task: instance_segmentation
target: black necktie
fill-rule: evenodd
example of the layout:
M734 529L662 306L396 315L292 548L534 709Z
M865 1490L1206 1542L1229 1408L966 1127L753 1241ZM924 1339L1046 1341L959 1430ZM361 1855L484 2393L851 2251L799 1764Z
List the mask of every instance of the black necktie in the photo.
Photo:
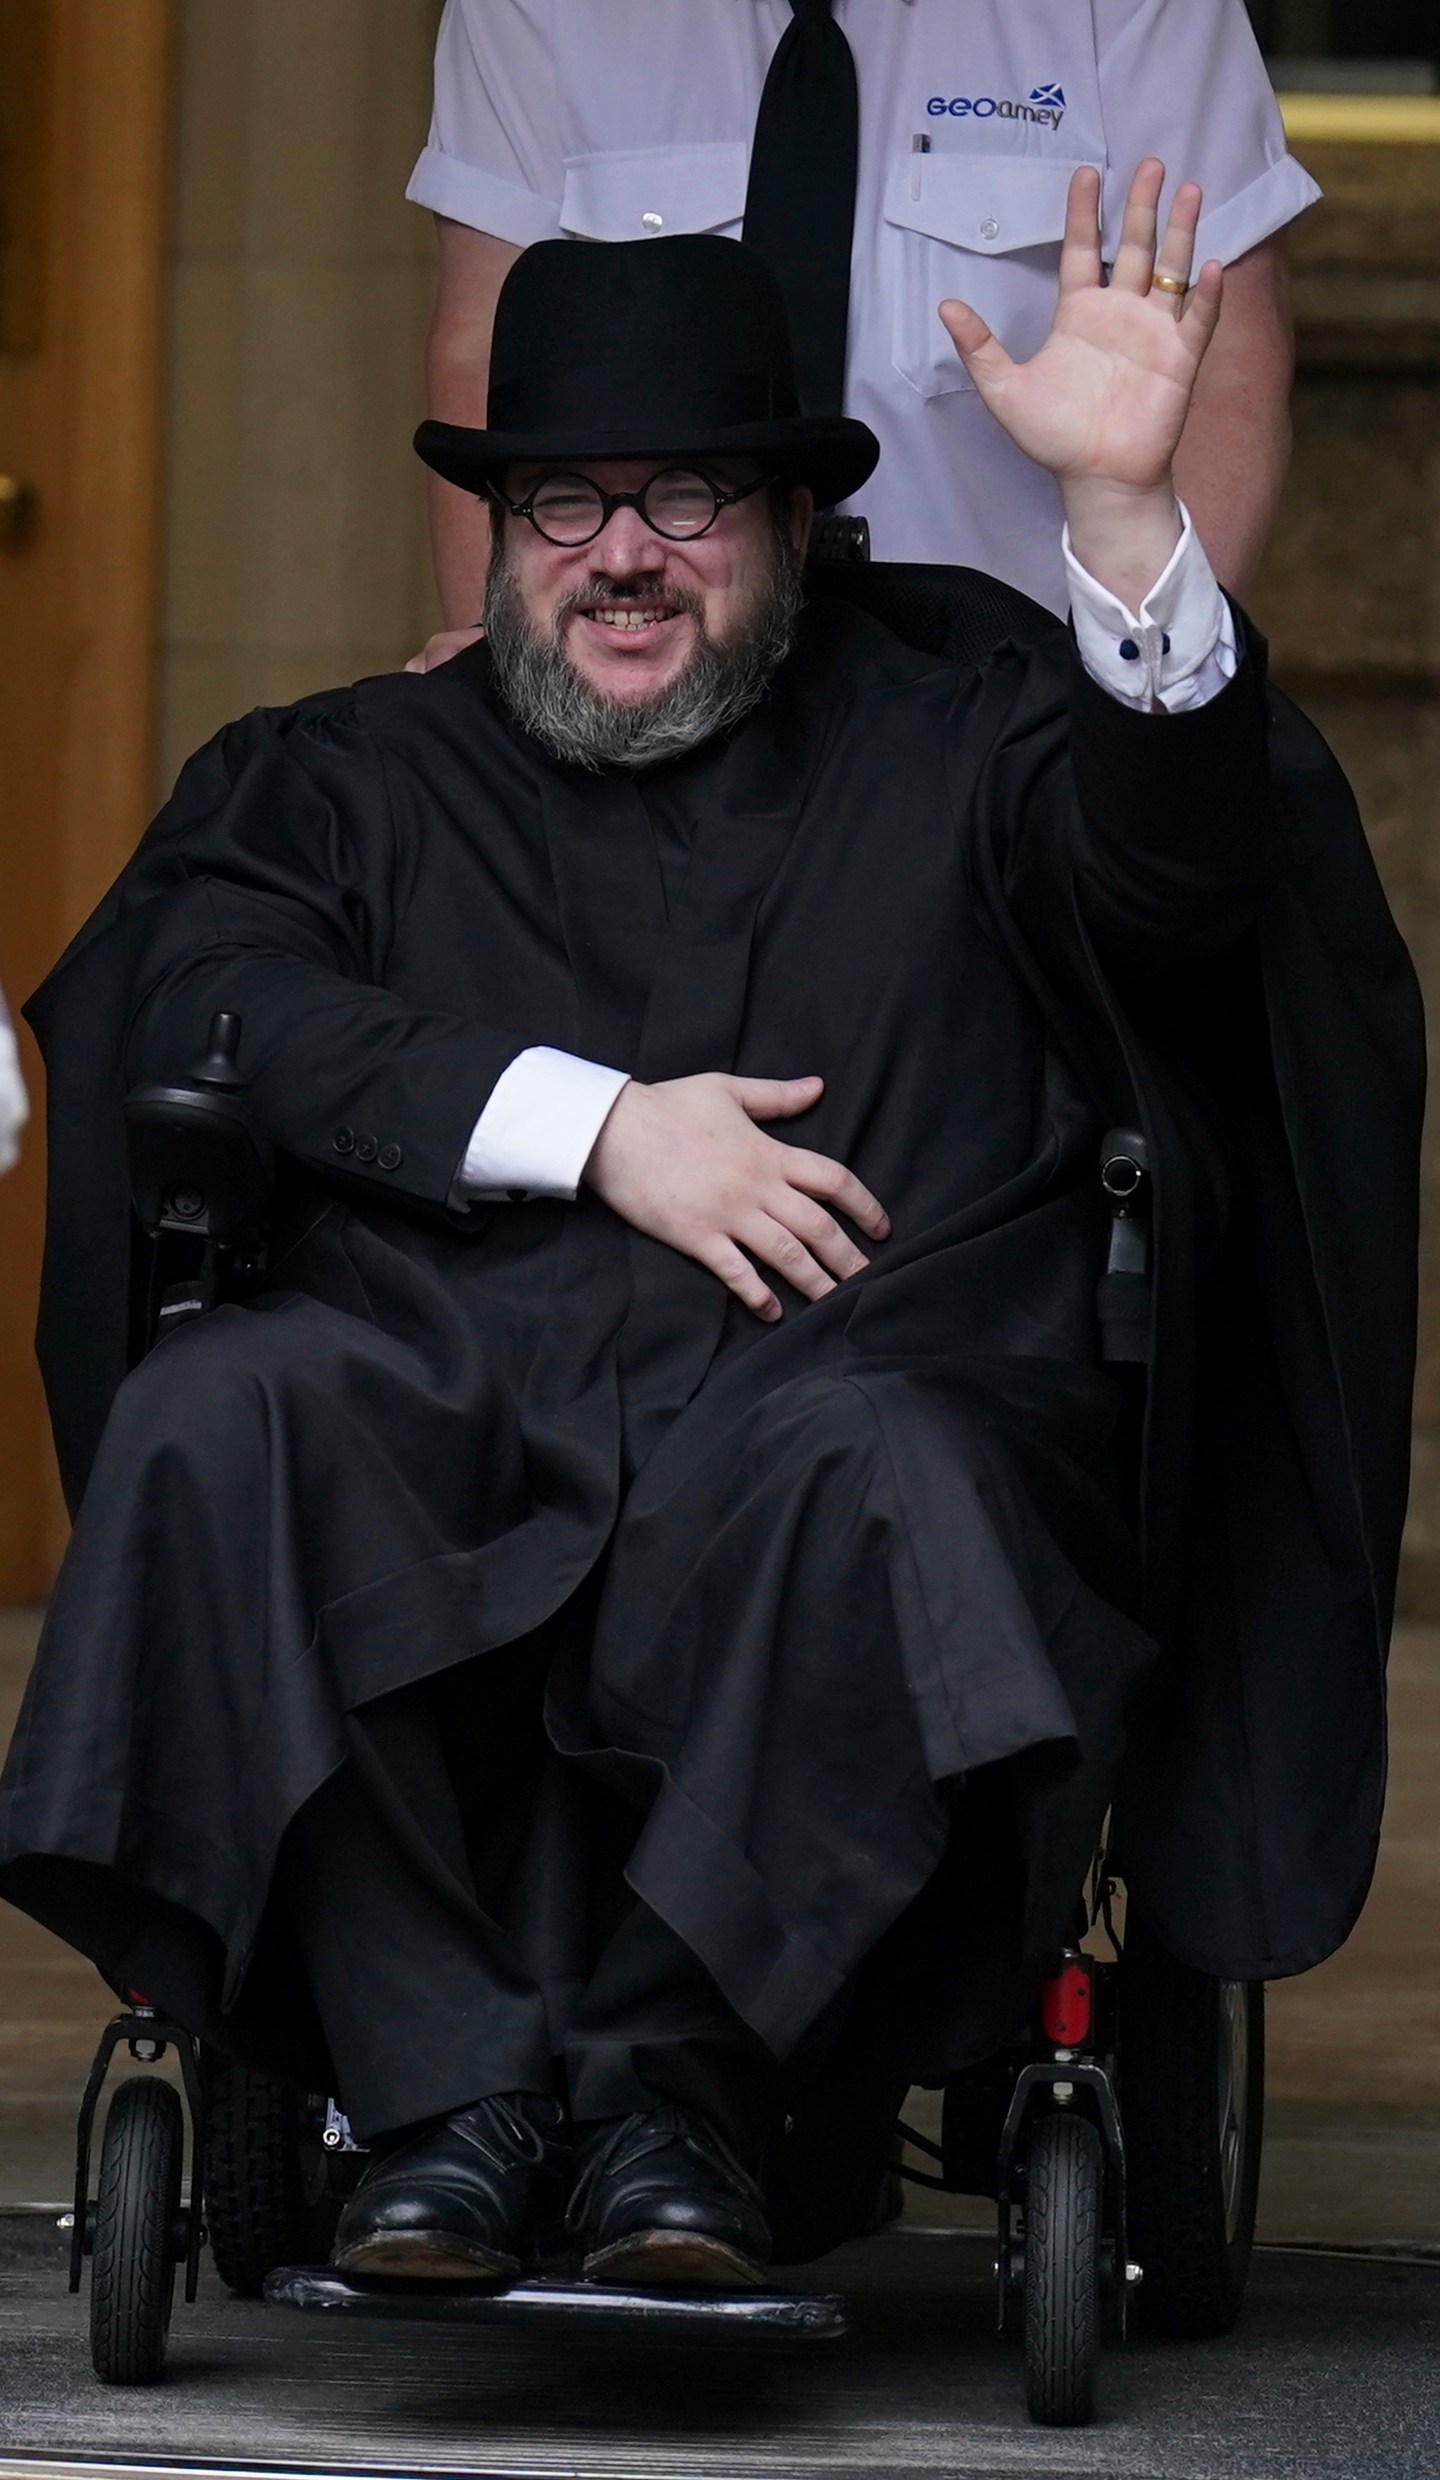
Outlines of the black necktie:
M859 129L858 87L848 39L831 18L831 0L791 0L792 16L772 59L760 101L750 166L743 235L779 278L789 311L800 399L806 413L838 413L842 407Z

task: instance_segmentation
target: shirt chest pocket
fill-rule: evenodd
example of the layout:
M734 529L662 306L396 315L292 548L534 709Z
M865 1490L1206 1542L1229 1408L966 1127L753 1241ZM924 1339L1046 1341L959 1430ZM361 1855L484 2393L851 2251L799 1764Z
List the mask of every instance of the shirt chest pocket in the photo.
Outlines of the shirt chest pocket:
M972 385L936 312L943 298L964 299L984 318L1013 357L1027 360L1042 344L1053 317L1068 187L1078 161L916 152L895 166L887 184L884 213L890 241L893 288L892 356L897 369L925 398L969 389Z
M560 219L565 232L590 239L620 241L670 234L712 231L738 234L742 222L748 170L748 149L742 141L717 141L712 143L596 154L567 160Z

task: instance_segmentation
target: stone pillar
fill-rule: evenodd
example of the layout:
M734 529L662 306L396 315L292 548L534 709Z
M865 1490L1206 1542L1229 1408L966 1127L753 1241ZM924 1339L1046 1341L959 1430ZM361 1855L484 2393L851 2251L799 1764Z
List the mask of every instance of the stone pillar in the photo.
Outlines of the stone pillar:
M1432 1028L1440 1021L1440 143L1301 143L1295 149L1325 188L1326 200L1301 221L1294 236L1298 346L1295 459L1282 514L1252 603L1269 637L1275 674L1325 731L1354 784L1387 891L1419 967ZM1402 1610L1412 1617L1440 1618L1440 1157L1433 1113L1426 1151L1421 1353L1416 1407L1415 1472L1402 1578Z
M177 13L175 212L171 255L167 494L159 653L159 789L167 789L181 760L222 721L258 702L276 702L403 661L434 625L420 473L407 442L422 409L422 345L433 275L431 219L403 201L404 181L427 128L435 0L187 0Z

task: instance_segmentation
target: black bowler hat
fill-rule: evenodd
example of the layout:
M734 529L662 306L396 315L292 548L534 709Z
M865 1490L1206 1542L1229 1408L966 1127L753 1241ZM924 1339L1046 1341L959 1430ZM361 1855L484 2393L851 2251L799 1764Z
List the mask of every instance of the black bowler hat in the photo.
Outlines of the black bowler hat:
M495 316L485 430L426 420L415 433L415 448L427 465L453 484L476 493L513 461L746 456L813 490L818 506L827 507L858 489L878 462L879 442L864 423L842 416L803 416L798 407L786 310L778 283L756 254L736 240L703 233L616 243L550 239L524 250L501 288Z

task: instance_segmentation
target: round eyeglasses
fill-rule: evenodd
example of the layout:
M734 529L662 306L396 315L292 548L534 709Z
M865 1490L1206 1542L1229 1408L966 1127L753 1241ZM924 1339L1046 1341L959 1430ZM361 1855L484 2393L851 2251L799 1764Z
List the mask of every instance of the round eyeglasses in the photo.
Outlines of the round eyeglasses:
M514 501L492 483L492 493L513 516L527 519L546 540L561 547L580 547L598 537L618 507L634 507L650 529L667 540L694 540L709 532L724 509L745 499L773 478L763 475L735 489L724 489L699 472L677 467L656 473L637 492L607 492L589 478L566 473L547 475L523 501Z

